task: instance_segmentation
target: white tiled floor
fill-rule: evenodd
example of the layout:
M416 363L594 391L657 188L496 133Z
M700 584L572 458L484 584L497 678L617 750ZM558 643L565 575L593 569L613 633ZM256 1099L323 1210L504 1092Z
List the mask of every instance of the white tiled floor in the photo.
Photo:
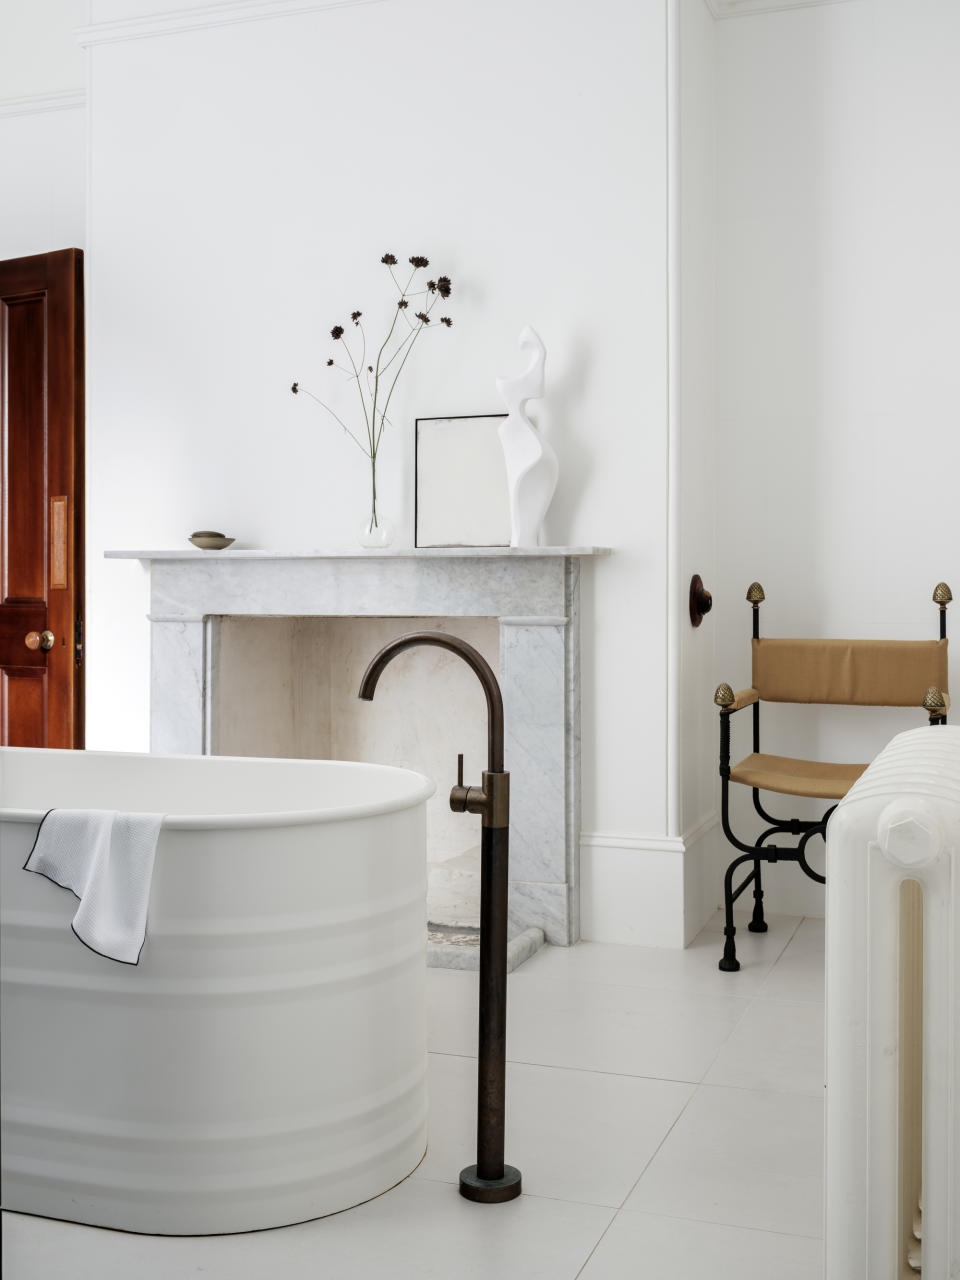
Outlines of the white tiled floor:
M4 1214L3 1280L182 1280L201 1275L207 1280L440 1280L647 1280L817 1280L821 1277L823 921L774 916L766 936L737 931L741 973L723 975L715 968L723 945L716 917L686 952L589 944L541 951L509 979L507 1160L523 1170L525 1196L501 1207L469 1204L456 1193L457 1172L474 1159L476 974L436 969L427 971L431 1010L431 1140L425 1161L407 1182L366 1205L317 1222L242 1236L180 1240L134 1236L12 1214Z

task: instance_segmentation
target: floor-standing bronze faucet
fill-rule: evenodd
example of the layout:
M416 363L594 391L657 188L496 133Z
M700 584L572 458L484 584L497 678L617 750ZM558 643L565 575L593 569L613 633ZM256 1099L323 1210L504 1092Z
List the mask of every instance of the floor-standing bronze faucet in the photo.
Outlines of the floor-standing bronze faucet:
M521 1173L504 1162L506 1036L509 797L509 774L503 770L504 738L502 695L494 673L479 652L463 640L438 632L415 632L398 638L381 649L369 664L361 682L359 698L371 701L384 667L401 652L418 645L433 645L455 652L474 670L485 691L488 713L488 764L480 786L463 786L462 754L458 762L458 781L450 793L450 807L456 812L479 813L482 819L481 866L477 1163L460 1171L460 1195L486 1204L511 1200L521 1193Z

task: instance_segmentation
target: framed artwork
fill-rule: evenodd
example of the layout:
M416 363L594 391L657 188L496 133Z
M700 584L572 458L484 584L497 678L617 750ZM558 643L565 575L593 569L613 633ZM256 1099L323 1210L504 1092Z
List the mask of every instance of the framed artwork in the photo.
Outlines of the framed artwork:
M492 415L416 419L415 504L415 547L509 547L511 530L506 469L498 428L507 415L503 413Z

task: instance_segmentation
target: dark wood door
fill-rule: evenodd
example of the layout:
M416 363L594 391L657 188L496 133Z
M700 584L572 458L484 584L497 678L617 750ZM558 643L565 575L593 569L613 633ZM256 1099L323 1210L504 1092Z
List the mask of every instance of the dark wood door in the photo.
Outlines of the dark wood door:
M83 368L83 259L81 250L69 249L0 263L0 607L0 745L71 748L82 746Z

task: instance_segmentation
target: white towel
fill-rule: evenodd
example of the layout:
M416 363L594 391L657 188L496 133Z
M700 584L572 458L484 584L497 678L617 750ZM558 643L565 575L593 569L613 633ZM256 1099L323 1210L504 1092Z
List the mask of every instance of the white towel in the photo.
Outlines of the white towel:
M163 814L146 813L126 814L112 811L51 809L41 823L37 838L24 869L44 875L53 882L72 891L81 901L72 923L73 932L87 946L105 957L137 965L146 934L147 912L155 855Z

